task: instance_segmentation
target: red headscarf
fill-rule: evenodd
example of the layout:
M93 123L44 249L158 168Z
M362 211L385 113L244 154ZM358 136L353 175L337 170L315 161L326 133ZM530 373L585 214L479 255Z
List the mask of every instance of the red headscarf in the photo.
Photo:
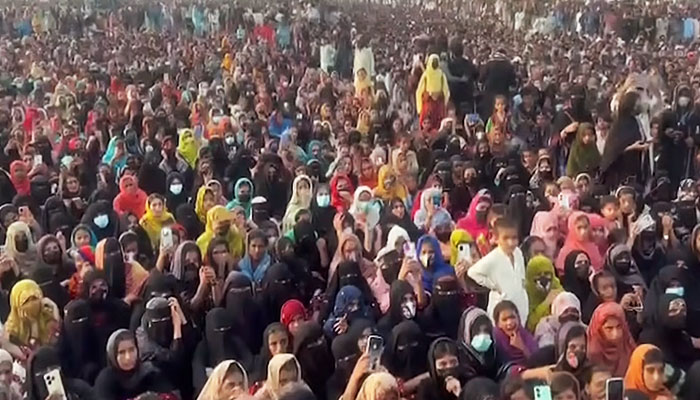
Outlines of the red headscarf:
M10 178L16 190L17 194L22 195L29 195L31 191L30 182L28 176L21 180L17 179L17 170L20 168L24 168L27 175L29 172L28 167L22 160L17 160L12 162L10 166Z
M587 335L587 356L590 361L603 365L610 366L613 377L621 377L625 375L630 359L630 357L636 346L631 334L626 320L624 311L619 303L611 302L607 302L601 304L597 307L592 315ZM622 331L622 336L618 343L611 343L606 340L603 331L603 325L609 318L616 318L621 325Z
M298 316L302 316L302 320L307 320L307 314L306 310L304 306L300 301L295 299L292 299L285 302L281 308L280 317L281 323L288 329L293 320Z
M341 213L346 211L349 207L349 205L346 205L344 199L340 195L340 193L337 188L339 181L345 180L348 185L348 190L350 194L353 194L355 190L354 186L352 182L348 176L344 174L337 174L339 175L334 175L330 182L331 196L331 205L336 208L337 212Z
M588 237L584 238L579 236L575 228L575 224L578 219L585 217L590 223L590 219L586 213L579 211L574 211L568 218L568 233L564 245L558 255L555 265L559 276L563 276L566 257L573 251L578 250L583 251L589 256L593 270L597 272L603 268L604 260L596 244Z
M485 190L481 190L475 195L470 204L468 212L465 216L458 221L457 226L458 228L466 231L476 240L481 236L487 239L489 232L488 221L486 221L482 224L478 222L476 217L477 207L479 203L488 199L490 200L490 195L487 194Z
M147 194L137 186L137 182L135 177L131 175L126 175L121 178L119 183L120 193L114 198L113 205L115 210L120 216L128 212L135 214L140 219L145 213L147 197ZM136 191L133 193L128 193L125 186L130 183L136 186Z

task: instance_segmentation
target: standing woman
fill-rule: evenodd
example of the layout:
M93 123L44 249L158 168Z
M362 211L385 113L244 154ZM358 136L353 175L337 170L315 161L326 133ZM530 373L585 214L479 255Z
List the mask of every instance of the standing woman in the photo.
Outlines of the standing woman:
M173 389L168 381L156 367L149 362L140 362L137 344L134 334L126 329L120 329L112 333L107 343L106 349L109 365L102 370L98 376L95 383L96 397L102 400L125 400L135 398L148 391L160 394L172 393Z
M446 114L446 106L450 98L450 93L447 80L439 65L439 56L431 53L426 64L426 68L421 77L416 90L416 105L417 111L420 117L420 125L422 126L426 118L430 119L431 124L430 128L437 128L439 123L443 119Z
M636 117L641 113L642 106L640 97L637 92L632 91L624 95L620 103L616 119L613 123L610 133L606 141L600 165L600 169L604 183L610 188L617 188L630 177L636 177L635 182L643 182L646 169L644 164L648 164L652 160L647 160L650 143L645 143L646 139L640 129L639 123Z

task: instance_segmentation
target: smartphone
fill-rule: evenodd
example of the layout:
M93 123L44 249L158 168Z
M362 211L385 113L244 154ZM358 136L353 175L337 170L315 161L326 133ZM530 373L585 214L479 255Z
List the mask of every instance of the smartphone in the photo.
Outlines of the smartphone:
M174 243L173 242L172 229L169 227L164 227L161 229L160 246L162 248L169 248L173 247Z
M406 241L403 246L404 256L405 258L412 259L417 259L416 249L414 243L409 241Z
M43 163L43 158L41 154L35 154L33 158L33 165L35 165L35 166Z
M623 400L623 395L624 389L623 382L623 378L611 378L606 381L606 400Z
M62 398L67 398L62 381L59 369L54 369L43 375L43 378L47 388L49 395L58 395Z
M534 400L552 400L551 390L549 385L538 385L534 387Z
M163 82L166 84L170 84L170 79L169 72L168 74L167 72L163 74ZM170 46L170 43L169 44Z
M369 371L375 371L379 368L380 364L381 357L384 349L384 341L382 337L378 335L369 335L367 342L366 350L366 354L368 354L369 360Z
M560 193L558 197L559 199L560 206L566 209L569 209L570 207L569 199L568 196L566 196Z
M471 249L470 244L466 243L462 243L457 246L458 252L457 262L464 261L471 263L472 259L471 254Z

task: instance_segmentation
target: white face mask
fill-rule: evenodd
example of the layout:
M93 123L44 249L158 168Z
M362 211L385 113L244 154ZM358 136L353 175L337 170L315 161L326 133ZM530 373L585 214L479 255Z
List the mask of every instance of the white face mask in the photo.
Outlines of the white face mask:
M134 262L136 259L136 252L129 252L125 253L126 262Z
M678 98L678 105L682 107L686 107L689 103L690 105L690 98L685 96L682 96Z
M173 184L171 185L170 186L170 192L175 195L179 195L182 191L183 189L183 185L181 184Z
M226 136L225 139L226 144L229 145L233 145L235 142L235 137L231 136Z
M154 150L153 146L149 145L148 145L144 147L146 148L145 149L146 153L149 153L153 151Z
M409 320L414 318L416 314L416 303L413 301L406 301L401 305L401 309L402 315L405 319Z

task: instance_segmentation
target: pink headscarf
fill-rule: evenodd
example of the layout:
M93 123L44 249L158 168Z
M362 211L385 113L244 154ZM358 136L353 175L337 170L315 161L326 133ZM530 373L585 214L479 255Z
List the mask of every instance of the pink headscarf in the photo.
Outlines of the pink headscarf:
M536 213L533 219L530 234L532 236L536 236L542 239L545 244L545 253L552 261L557 254L558 242L560 237L558 217L555 213L546 211L541 211ZM552 227L556 228L555 230L551 230Z
M555 265L559 276L563 276L566 256L574 250L579 250L583 251L589 256L593 270L598 273L603 267L604 261L596 244L592 241L590 237L579 237L575 227L575 222L584 216L590 222L590 218L586 213L579 211L575 211L568 217L568 233L563 247L559 253Z
M491 203L490 197L484 189L475 195L470 204L467 215L460 219L457 223L458 228L467 231L475 240L482 235L487 239L489 231L488 223L485 221L483 225L478 223L476 217L476 213L477 205L484 200L489 199L488 201Z

